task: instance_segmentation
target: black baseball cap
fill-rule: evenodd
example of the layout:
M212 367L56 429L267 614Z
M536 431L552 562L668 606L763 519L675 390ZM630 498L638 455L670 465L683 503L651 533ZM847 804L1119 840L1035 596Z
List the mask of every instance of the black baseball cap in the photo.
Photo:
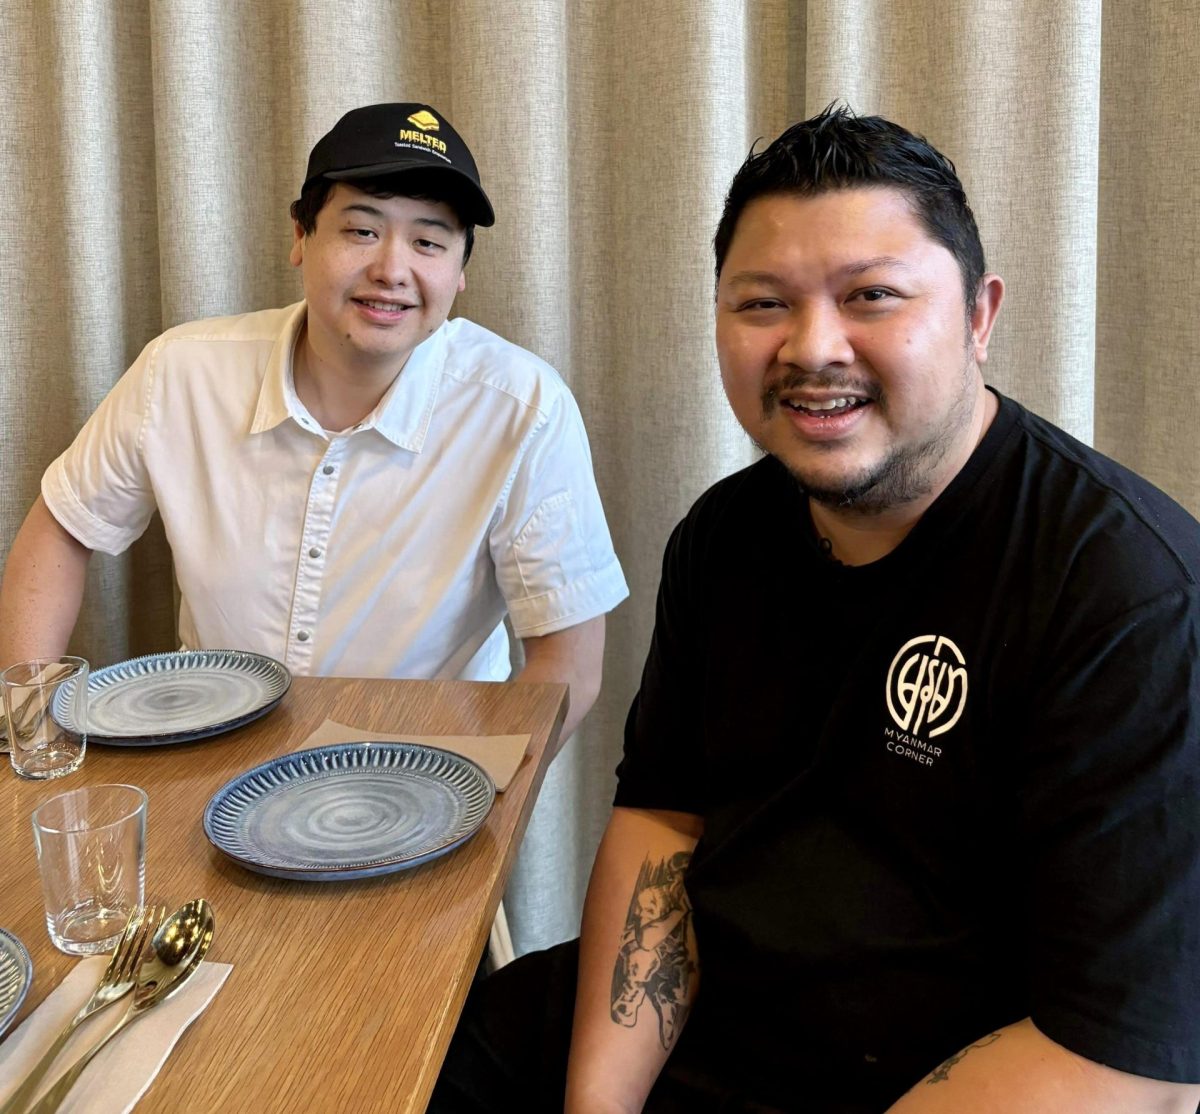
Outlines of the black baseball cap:
M452 203L466 222L486 227L494 225L494 211L480 184L478 170L468 147L446 119L428 105L417 103L393 103L364 106L347 112L317 143L310 154L304 187L317 178L348 180L411 171L440 172L448 176L448 202Z

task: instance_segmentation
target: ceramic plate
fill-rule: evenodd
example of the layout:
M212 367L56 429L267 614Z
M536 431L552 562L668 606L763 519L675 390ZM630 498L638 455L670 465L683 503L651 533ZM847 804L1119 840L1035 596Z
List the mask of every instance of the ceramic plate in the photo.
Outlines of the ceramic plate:
M140 746L194 741L235 729L263 715L276 706L291 685L291 675L281 663L264 656L243 651L215 650L163 653L136 658L95 671L88 680L88 741L109 745ZM68 688L55 695L54 715L65 727L79 729L71 720Z
M211 798L204 813L204 829L211 843L252 871L276 877L328 881L386 874L428 862L459 846L475 833L488 815L495 797L495 786L487 773L463 756L415 743L368 742L327 745L282 756L235 777Z
M29 955L20 940L4 929L0 929L0 1035L5 1032L23 1001L32 979L32 965Z

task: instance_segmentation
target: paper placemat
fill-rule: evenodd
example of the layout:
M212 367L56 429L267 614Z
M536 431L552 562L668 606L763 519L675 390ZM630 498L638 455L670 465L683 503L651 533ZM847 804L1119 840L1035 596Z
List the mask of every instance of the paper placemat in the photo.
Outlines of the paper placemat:
M418 743L454 752L476 762L492 777L498 792L504 792L523 761L530 739L530 734L480 736L391 734L351 727L328 719L304 741L300 749L349 742L377 741Z
M205 960L179 990L135 1020L93 1059L59 1108L61 1114L127 1114L151 1084L182 1034L212 1000L233 967ZM60 1031L89 999L109 961L109 955L82 959L29 1017L0 1044L0 1103L7 1100ZM132 1004L132 995L91 1018L76 1030L35 1092L38 1100L77 1059L114 1027Z

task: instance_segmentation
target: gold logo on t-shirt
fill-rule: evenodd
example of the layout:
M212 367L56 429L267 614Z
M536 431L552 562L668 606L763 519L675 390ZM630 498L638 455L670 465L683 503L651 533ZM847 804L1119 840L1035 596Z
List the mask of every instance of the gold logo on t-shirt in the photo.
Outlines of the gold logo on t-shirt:
M930 738L943 734L957 723L965 707L968 690L968 678L965 659L956 644L946 636L926 635L910 639L896 654L888 671L886 686L887 707L898 729L915 735L924 729Z

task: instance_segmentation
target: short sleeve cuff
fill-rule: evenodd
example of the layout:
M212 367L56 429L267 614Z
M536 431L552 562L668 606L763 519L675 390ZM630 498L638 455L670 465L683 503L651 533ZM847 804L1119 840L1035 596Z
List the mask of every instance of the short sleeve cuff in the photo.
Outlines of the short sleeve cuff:
M667 778L657 786L629 785L620 779L622 771L618 770L618 784L614 794L613 807L650 810L679 812L703 817L704 807L685 793L673 792L666 787Z
M1178 1041L1162 1041L1129 1032L1127 1026L1118 1029L1052 1006L1041 1006L1032 1010L1032 1019L1037 1028L1053 1041L1084 1058L1133 1075L1174 1083L1200 1083L1200 1045L1184 1024L1179 1025Z
M140 535L144 527L134 530L122 530L98 518L83 505L67 479L64 458L60 456L49 467L42 477L41 493L48 508L56 520L83 545L92 550L115 556L125 551Z
M630 595L619 563L614 557L607 565L565 585L532 597L507 600L514 634L519 638L538 637L572 627L610 611Z

